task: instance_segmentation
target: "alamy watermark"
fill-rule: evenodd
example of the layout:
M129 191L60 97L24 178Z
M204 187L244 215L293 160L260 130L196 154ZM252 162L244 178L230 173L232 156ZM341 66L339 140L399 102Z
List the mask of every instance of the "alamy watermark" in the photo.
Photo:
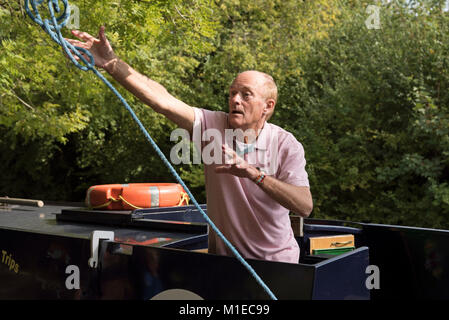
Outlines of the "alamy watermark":
M69 8L70 10L70 16L66 26L69 29L79 29L80 25L80 12L79 7L73 4L70 4Z
M376 5L368 5L366 9L366 13L370 16L365 20L365 24L368 29L379 29L381 28L380 21L380 7Z
M224 129L224 138L222 131L212 128L204 130L201 135L200 127L195 127L193 131L193 137L191 137L188 131L180 128L173 130L170 137L170 141L177 141L181 138L182 139L171 148L170 156L170 160L174 165L185 164L199 164L203 163L207 165L215 164L220 165L230 165L239 162L238 158L243 159L250 165L256 165L268 175L274 175L278 166L278 152L279 142L277 136L272 137L268 140L263 138L255 140L258 135L252 128L245 131L241 129ZM223 150L223 145L229 151L227 152ZM193 142L194 147L191 151L191 142Z
M376 4L372 4L367 6L365 11L368 16L366 20L365 21L365 25L367 29L380 29L381 27L380 13L381 7L380 5L386 5L390 3L394 5L399 5L400 1L398 0L384 0L380 1L376 1Z
M365 285L368 290L376 289L380 289L380 270L378 266L376 265L368 265L364 273L370 275L366 278L365 283Z
M411 9L416 8L420 3L407 0L379 0L374 2L376 4L371 4L366 7L366 13L368 16L365 21L365 25L367 29L381 29L381 24L380 13L382 5L386 6L387 5L399 7L406 7ZM442 11L449 11L449 0L446 0Z
M70 275L66 277L65 284L65 285L68 290L79 289L80 289L80 271L78 266L74 265L68 265L65 270L65 273Z

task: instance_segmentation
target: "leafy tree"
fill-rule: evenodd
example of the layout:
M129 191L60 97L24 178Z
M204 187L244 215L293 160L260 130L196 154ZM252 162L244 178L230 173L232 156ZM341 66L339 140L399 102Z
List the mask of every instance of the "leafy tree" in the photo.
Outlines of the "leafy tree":
M0 51L0 61L3 71L0 77L1 93L0 125L2 154L0 160L7 173L0 183L0 189L11 196L38 197L54 199L81 199L89 185L102 183L152 181L173 181L130 117L115 96L91 73L81 72L63 57L60 49L26 15L23 9L23 1L15 1L1 7L0 37L2 45ZM201 1L111 1L70 1L80 8L80 29L95 35L99 26L106 23L108 35L117 53L132 66L160 82L176 94L189 86L183 80L198 64L198 59L213 48L212 41L217 26L208 7ZM134 108L155 139L159 141L165 154L169 153L169 133L174 126L144 106L122 88L118 89ZM64 29L64 36L70 37L69 30Z
M96 35L99 25L105 24L107 35L118 55L136 69L161 83L173 94L190 105L215 110L227 110L228 87L237 73L249 69L256 69L273 75L279 87L279 98L272 122L292 132L304 146L314 203L314 217L444 228L448 228L449 197L448 166L449 138L448 15L442 0L385 1L319 0L312 1L280 0L103 1L80 0L72 2L80 8L80 29ZM90 73L80 71L63 58L61 51L24 13L22 0L0 3L0 151L0 160L3 177L0 181L0 192L12 196L36 197L45 199L82 200L88 186L103 183L174 181L121 104L109 90ZM123 89L119 88L167 156L175 142L170 141L171 123L142 104ZM202 165L177 165L177 170L201 202L205 201ZM368 5L376 5L379 11L380 29L367 29Z
M386 6L381 8L381 29L366 30L364 23L366 16L363 5L342 12L338 27L331 30L328 37L314 41L311 52L301 60L305 77L289 79L291 103L299 102L301 107L293 110L282 110L284 116L294 119L292 129L299 128L297 135L304 130L305 142L308 147L312 189L318 206L315 212L316 216L339 218L349 220L448 228L447 215L447 131L448 98L447 91L441 88L448 88L447 49L448 14L440 10L428 10L425 5L412 9L406 6Z

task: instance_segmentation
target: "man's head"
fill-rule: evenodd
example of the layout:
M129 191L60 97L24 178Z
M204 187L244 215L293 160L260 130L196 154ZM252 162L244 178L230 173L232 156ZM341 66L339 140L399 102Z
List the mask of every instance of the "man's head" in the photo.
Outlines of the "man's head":
M264 122L268 120L274 112L274 108L277 100L277 87L272 77L265 73L252 70L243 72L237 75L230 87L229 94L229 123L231 127L235 129L239 128L244 130L252 129L256 131L262 128Z

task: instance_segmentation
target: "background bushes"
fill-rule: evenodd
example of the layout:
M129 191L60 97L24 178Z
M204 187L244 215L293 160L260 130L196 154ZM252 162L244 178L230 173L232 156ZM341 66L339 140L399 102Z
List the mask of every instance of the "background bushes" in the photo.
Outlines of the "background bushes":
M256 69L272 74L278 84L280 96L272 122L292 132L304 145L310 182L315 204L313 217L442 228L449 228L448 154L449 150L449 57L449 18L443 1L394 1L388 2L320 0L310 1L285 0L281 1L244 0L212 1L107 1L79 0L70 2L80 7L80 29L96 35L101 24L106 25L106 32L118 55L136 69L164 85L170 92L190 105L217 110L227 110L227 89L237 73L249 69ZM0 167L0 194L17 197L81 201L89 185L110 183L174 181L121 104L109 90L90 73L82 72L68 62L46 34L25 15L21 0L0 3ZM169 138L174 126L120 88L166 156L174 144ZM181 165L176 168L200 202L205 202L203 167L196 165ZM368 29L365 22L369 16L365 8L373 4L379 7L380 29Z

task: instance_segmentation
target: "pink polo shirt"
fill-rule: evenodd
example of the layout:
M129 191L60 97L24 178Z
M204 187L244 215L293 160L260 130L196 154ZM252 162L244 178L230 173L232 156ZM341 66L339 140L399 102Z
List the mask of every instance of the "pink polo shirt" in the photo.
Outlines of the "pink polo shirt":
M229 174L216 174L214 168L219 165L223 165L218 161L217 151L221 152L221 145L231 141L226 138L226 133L230 131L227 120L227 113L195 108L195 116L193 139L197 147L201 140L203 162L205 169L205 179L207 199L207 211L210 218L227 239L231 242L243 257L258 259L297 263L299 258L299 249L292 230L289 215L289 210L279 204L268 195L250 179L242 178ZM249 146L249 152L242 156L247 162L279 180L297 186L309 186L308 177L305 167L306 163L303 147L292 134L277 126L266 122L257 139L255 145ZM209 252L224 255L233 254L211 228L209 234ZM243 150L245 145L240 143L238 150Z

